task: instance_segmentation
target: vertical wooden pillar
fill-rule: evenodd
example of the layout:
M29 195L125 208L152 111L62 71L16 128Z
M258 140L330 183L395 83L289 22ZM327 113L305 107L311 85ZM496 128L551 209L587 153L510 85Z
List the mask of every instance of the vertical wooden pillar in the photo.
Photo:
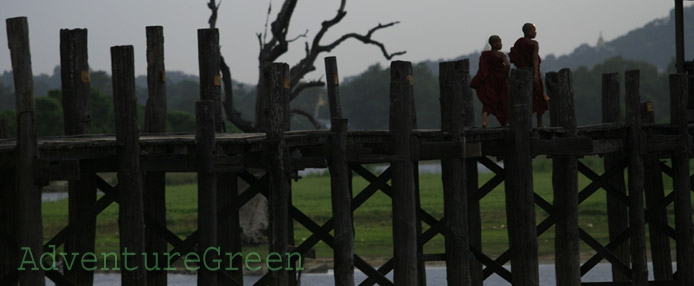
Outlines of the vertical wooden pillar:
M206 100L196 102L196 143L198 162L198 230L199 234L198 249L202 264L198 272L198 285L217 285L217 274L204 266L203 260L207 261L207 265L215 265L213 261L215 255L213 248L217 247L217 211L216 207L217 179L214 169L215 137L214 123L214 102Z
M631 234L630 240L630 244L632 268L632 281L633 285L648 285L648 275L646 251L645 234L644 195L644 172L643 159L641 155L642 148L645 148L643 140L645 137L641 131L639 82L639 70L632 70L625 72L625 90L626 110L627 114L626 118L629 147L628 181L629 197L629 226Z
M553 186L554 209L559 218L555 228L555 249L556 285L563 286L581 286L579 226L578 221L578 161L575 156L567 155L565 156L554 156L552 160L553 164L552 180ZM573 94L572 76L570 69L563 69L558 73L548 73L546 77L548 89L551 94L550 123L552 127L563 127L566 137L575 137L577 133Z
M17 285L16 278L10 278L11 275L16 273L18 267L17 263L19 262L18 251L16 236L18 226L17 223L16 194L14 190L14 181L13 172L9 172L0 175L0 284L4 285L13 286ZM6 118L0 118L0 139L4 139L9 137L8 127Z
M673 171L673 190L675 193L675 214L676 236L677 270L677 285L694 285L694 258L692 224L692 208L691 206L689 154L691 150L691 144L687 121L687 79L685 74L672 74L669 79L671 104L671 124L676 128L681 137L681 147L674 152L672 157Z
M393 230L395 271L394 280L395 285L418 285L418 280L417 234L416 221L416 203L413 173L413 165L411 159L411 126L414 107L410 106L413 95L413 80L411 62L395 61L391 63L390 106L390 115L391 147L395 155L399 155L402 159L392 163L393 173L392 179L393 195Z
M267 133L267 167L269 178L270 237L270 252L282 255L287 254L289 239L289 233L287 219L289 215L289 205L290 185L287 173L289 162L288 152L284 136L285 128L285 120L286 106L284 102L289 93L289 68L287 64L281 63L266 64L263 73L265 88L267 92L269 103L266 116L268 125ZM295 279L288 274L284 265L271 264L268 266L277 269L271 271L272 285L279 286L289 285Z
M647 174L644 179L645 204L649 211L652 220L667 224L667 209L665 206L664 189L662 172L658 158L654 156L646 155L643 160L644 164L644 174ZM654 279L660 281L668 281L673 279L672 270L672 261L670 252L670 239L668 235L652 223L649 223L649 233L651 252L651 258L653 266L654 275ZM641 104L641 118L643 123L655 123L652 102L646 102Z
M621 123L620 78L619 73L602 74L602 123ZM607 195L607 209L608 231L609 239L613 241L628 228L628 220L627 205L613 196ZM625 154L621 152L605 154L604 159L604 169L607 170L620 163ZM629 241L626 241L617 247L613 252L617 257L628 265L630 258ZM619 172L607 181L617 190L626 195L626 189L623 172ZM613 281L618 282L623 282L631 280L628 276L613 265L612 270Z
M221 103L221 85L222 83L220 71L219 31L216 29L198 29L198 53L200 77L200 100L210 100L214 102L214 108L215 130L224 131L224 122L222 118Z
M509 99L510 130L505 141L507 148L504 156L506 207L509 237L512 254L511 265L513 272L513 285L538 285L539 281L538 248L535 211L534 206L532 171L532 160L530 152L530 132L531 124L530 101L532 89L532 72L528 69L513 69L509 79L510 94Z
M163 26L147 26L146 30L147 48L147 69L148 97L145 109L144 128L144 133L166 133L166 123L167 111L164 54L164 45ZM162 172L146 172L144 179L144 186L143 195L146 206L144 210L148 217L154 222L166 227L165 182L166 173ZM146 228L145 237L145 247L147 254L147 259L150 263L167 251L167 242L156 233L152 228ZM147 286L167 285L167 273L161 269L147 272Z
M8 40L14 77L16 100L17 122L17 140L15 168L15 191L17 195L16 205L18 217L18 241L19 247L27 247L35 258L41 256L43 245L43 236L41 206L41 188L36 185L34 178L34 161L38 156L37 143L34 123L35 117L35 111L34 96L28 25L26 16L6 19ZM45 285L45 273L41 270L34 271L28 269L19 272L19 281L21 285Z
M121 274L122 284L127 285L146 285L146 276L144 259L141 254L144 250L144 221L143 210L142 177L139 158L140 154L139 137L135 88L134 59L133 46L113 46L111 50L114 107L116 130L116 140L118 144L118 179L120 250L123 255L127 256L126 252L134 255L128 257L127 265L124 256Z
M90 83L87 48L87 29L76 29L72 30L62 29L60 34L62 96L62 102L64 117L64 129L65 135L73 135L88 134L90 130L91 113L90 108ZM84 172L80 175L80 180L68 182L69 204L69 223L75 226L69 234L65 242L65 252L70 253L85 253L94 252L96 224L96 189L94 173ZM93 285L93 271L87 271L80 267L74 267L70 270L65 270L65 276L73 283L79 285ZM80 265L82 256L81 256L75 260Z
M448 285L470 285L470 257L468 215L468 195L466 183L466 165L464 159L458 158L441 159L444 200L444 216L446 220L445 236L446 268ZM454 62L440 62L439 67L439 75L441 118L441 131L449 133L452 141L461 144L465 144L464 135L463 89L469 85L465 76L468 72L468 61L458 61Z
M344 286L354 285L354 233L351 201L352 197L350 189L348 172L351 172L347 164L347 136L348 124L347 119L342 119L339 89L339 76L337 70L336 57L325 57L325 63L331 123L331 130L333 138L329 163L329 168L331 179L331 187L332 209L334 221L335 236L334 245L334 277L335 285Z

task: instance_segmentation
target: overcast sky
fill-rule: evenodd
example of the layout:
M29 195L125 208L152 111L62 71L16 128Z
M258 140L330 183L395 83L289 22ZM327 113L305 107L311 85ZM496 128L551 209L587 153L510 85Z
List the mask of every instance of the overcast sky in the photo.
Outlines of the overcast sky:
M347 4L347 16L325 36L325 40L332 40L348 32L363 33L379 23L400 21L399 25L377 32L374 38L385 43L389 51L407 50L407 54L398 59L416 62L428 59L448 59L482 49L489 35L498 34L503 38L505 52L520 35L523 22L536 23L541 55L568 53L582 43L594 45L600 33L608 41L657 18L666 17L674 5L674 0L585 0L579 1L557 0L498 1L466 0L349 0ZM145 26L160 25L164 27L166 69L198 74L196 29L207 27L209 11L204 0L0 0L0 32L0 47L7 47L6 26L4 19L26 15L29 20L31 49L34 73L50 73L59 62L59 29L64 28L89 28L89 61L92 69L110 71L109 47L117 45L135 45L136 74L146 74L146 57ZM258 41L255 34L263 31L269 0L222 0L217 26L220 30L222 52L231 68L233 77L242 82L255 83L257 76ZM308 79L317 79L324 73L323 56L333 55L338 57L338 67L342 77L357 74L376 62L389 65L375 46L364 46L354 40L337 48L330 54L323 54L316 63L317 71L307 75ZM322 21L333 17L340 1L316 0L303 0L298 3L290 28L289 36L303 34L308 28L310 38L318 31ZM296 63L303 54L304 39L290 45L290 52L279 59L290 64ZM9 50L0 53L0 72L11 69ZM273 17L280 7L281 0L273 0ZM693 5L693 1L685 1L685 6Z

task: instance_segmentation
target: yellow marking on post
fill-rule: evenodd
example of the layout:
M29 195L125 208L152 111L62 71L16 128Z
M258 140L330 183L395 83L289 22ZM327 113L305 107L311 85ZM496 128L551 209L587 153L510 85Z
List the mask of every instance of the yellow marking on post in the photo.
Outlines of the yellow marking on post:
M84 83L89 83L90 81L90 74L88 70L86 70L81 72L81 81Z
M407 75L406 79L408 80L411 86L413 86L414 82L414 79L412 75Z
M214 76L214 85L217 86L221 86L221 75L218 74Z
M653 112L654 110L653 103L651 102L647 102L646 104L646 108L648 112Z
M339 78L338 74L334 74L334 75L333 79L334 83L335 86L339 86Z
M162 70L161 77L161 82L166 82L166 71L164 70Z
M290 79L288 78L284 78L283 83L283 88L285 89L289 89L290 87Z

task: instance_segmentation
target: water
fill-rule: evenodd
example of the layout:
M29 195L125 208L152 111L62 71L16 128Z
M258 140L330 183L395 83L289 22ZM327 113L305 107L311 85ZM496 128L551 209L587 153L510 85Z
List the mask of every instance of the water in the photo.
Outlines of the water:
M68 197L68 193L66 192L43 192L42 195L42 202L49 202L56 201L69 198Z
M607 282L611 281L611 271L610 264L604 263L596 266L582 278L582 282ZM323 286L334 285L332 269L328 273L312 274L302 274L302 285L319 286ZM447 285L446 280L446 268L438 266L436 267L427 267L426 275L427 277L427 285L434 286L440 286ZM96 273L94 281L96 286L110 286L120 285L120 274L116 273ZM168 274L168 285L176 286L193 285L197 284L196 275L176 274ZM554 272L555 268L553 264L541 264L539 268L540 276L540 285L556 285ZM493 275L484 281L484 285L489 286L493 286L512 285L497 275ZM244 278L244 285L253 285L261 276L246 275ZM362 272L357 271L355 274L355 284L359 284L367 278ZM652 271L652 266L649 262L649 279L653 280ZM47 279L47 286L55 285ZM392 281L392 272L386 276ZM673 263L673 270L676 270L676 265Z

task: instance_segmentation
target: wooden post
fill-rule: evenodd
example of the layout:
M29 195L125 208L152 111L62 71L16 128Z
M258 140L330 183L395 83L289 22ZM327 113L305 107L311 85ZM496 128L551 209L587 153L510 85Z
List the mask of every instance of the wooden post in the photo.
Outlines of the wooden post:
M481 251L482 249L481 225L480 204L479 205L478 190L479 186L478 179L478 170L477 168L478 162L476 158L465 159L466 180L465 187L467 191L468 205L468 233L470 245ZM463 87L463 105L464 123L465 127L473 127L475 122L473 96L472 88L468 85ZM483 270L483 264L471 257L470 266L471 286L482 286L484 281ZM463 75L466 82L470 82L469 65L469 59L463 59L463 65L468 67L468 72Z
M289 214L289 193L290 185L287 173L289 162L287 146L284 138L286 106L284 102L289 93L289 68L287 64L281 63L266 64L263 73L265 88L269 97L269 104L266 115L268 124L267 135L267 167L269 179L270 238L270 252L282 255L286 254L288 249L289 232L287 221ZM270 264L275 270L271 271L272 285L279 286L289 285L295 279L289 276L284 265Z
M9 276L17 270L19 261L16 235L18 227L17 222L17 210L15 206L17 201L14 189L14 178L12 173L8 172L8 174L1 174L0 177L0 283L5 283L2 285L14 286L18 284L15 278L10 284ZM0 118L0 131L8 129L7 118ZM9 132L0 132L0 139L4 139L9 137Z
M666 225L668 221L667 216L667 209L665 206L664 190L662 172L658 158L654 156L645 155L643 160L644 164L644 173L647 174L644 178L644 190L646 199L645 202L650 214L652 220L655 220ZM668 235L652 223L649 223L649 234L651 250L651 256L654 274L654 279L660 281L668 281L673 280L672 269L672 261L670 251L670 239ZM646 102L641 104L641 117L643 123L655 123L652 102Z
M62 102L64 117L64 129L65 135L75 135L88 134L90 130L91 113L90 108L90 82L87 47L87 29L76 29L72 30L62 29L60 34L62 96ZM94 173L82 172L80 180L68 182L69 203L69 223L75 226L69 234L65 242L65 252L70 253L85 253L94 252L96 225L96 186ZM79 285L93 285L93 271L88 271L79 266L65 271L66 277L73 283ZM76 263L81 264L82 256L76 259Z
M214 101L204 100L196 102L196 116L197 120L196 131L196 142L198 162L198 230L199 234L198 251L202 262L203 258L207 259L207 265L214 265L215 252L210 250L217 247L217 206L216 202L217 182L217 178L214 169L215 137L214 106ZM217 273L202 265L198 271L198 285L217 285Z
M621 123L620 78L620 73L602 74L602 123ZM607 195L607 209L608 231L609 239L613 241L628 228L628 220L627 205L614 197ZM607 170L620 163L625 154L621 152L605 154L604 159L604 169ZM616 247L613 253L622 261L628 265L630 258L629 242L625 241L624 243ZM615 189L626 195L626 189L623 172L619 172L607 181L612 185ZM629 276L621 272L618 267L612 265L612 273L613 281L618 282L623 282L630 281Z
M200 79L200 96L201 100L212 100L215 104L214 108L215 130L225 131L224 122L222 118L221 103L221 86L222 82L220 72L219 30L215 29L198 29L198 52Z
M335 285L343 286L354 285L354 232L351 206L352 196L350 189L348 173L351 172L347 164L347 137L348 123L346 119L342 119L339 92L339 76L337 70L336 57L325 57L325 63L331 123L331 130L333 138L329 163L329 168L331 179L332 208L333 212L335 234L334 247L334 273Z
M554 156L552 160L553 164L552 178L554 197L553 207L559 219L556 224L555 231L555 249L556 285L563 286L581 286L579 226L578 221L578 159L574 156L568 155L566 156ZM551 119L550 123L552 127L562 127L566 133L565 137L576 137L577 131L573 94L572 75L570 69L563 69L556 73L548 73L546 77L547 84L551 99Z
M413 96L413 80L411 62L395 61L391 63L390 106L390 115L391 147L395 155L400 156L401 160L392 163L393 173L392 179L393 197L393 228L395 272L393 281L397 285L418 285L418 280L417 234L416 221L416 203L413 173L413 164L411 160L411 127L413 107L409 105Z
M689 153L692 147L688 130L687 111L686 105L687 99L687 79L685 74L672 74L669 79L671 104L671 125L677 129L680 136L681 147L674 152L672 157L673 173L673 190L675 193L675 214L676 236L677 270L677 285L694 285L694 258L692 226L692 220L691 216L692 212L691 202L690 183Z
M35 111L33 81L30 50L28 23L26 17L6 19L8 40L14 77L16 100L17 124L17 140L15 168L15 190L18 200L16 204L18 219L18 241L19 247L28 247L34 257L40 257L43 252L43 236L41 202L41 187L36 185L34 178L34 161L38 156L37 143L34 123L35 117ZM35 271L29 269L20 271L19 276L20 285L45 285L45 273L40 269Z
M142 176L140 165L140 152L135 87L134 60L133 46L113 46L111 51L114 108L116 128L116 140L119 146L118 151L118 180L120 249L125 258L127 253L134 254L128 258L127 265L124 257L121 273L122 285L147 285L144 258L140 254L145 251L144 244L144 220L143 209Z
M646 143L642 141L644 137L641 128L641 123L639 107L640 105L639 82L639 70L632 70L625 72L625 90L626 110L627 114L626 118L629 147L628 181L629 197L629 226L631 234L630 240L630 244L632 268L632 281L633 285L642 285L644 286L648 284L648 275L646 251L645 234L644 195L644 172L643 159L641 155L641 149Z
M470 285L470 258L468 214L468 194L466 183L466 165L464 159L458 158L447 158L441 160L444 201L444 216L446 220L445 238L446 268L448 285ZM465 75L469 72L468 61L457 61L455 62L440 62L439 67L440 101L441 111L441 131L449 133L452 141L461 144L465 144L464 133L463 89L467 88L469 84Z
M536 219L534 206L530 136L531 121L530 114L530 101L532 89L532 72L528 69L513 69L509 79L510 94L509 99L510 130L505 141L507 148L504 156L506 207L509 240L512 253L511 265L513 272L513 285L538 285L539 281L538 248L536 226Z
M148 97L145 109L144 128L144 133L166 133L166 123L167 111L164 54L164 43L163 28L159 26L147 26L146 30L147 48L147 69ZM166 173L162 172L146 172L144 179L144 201L146 205L144 209L147 215L154 222L166 227L165 182ZM151 228L146 228L145 237L145 247L147 254L147 261L153 261L167 251L167 243ZM167 285L167 273L161 269L147 272L147 286Z

